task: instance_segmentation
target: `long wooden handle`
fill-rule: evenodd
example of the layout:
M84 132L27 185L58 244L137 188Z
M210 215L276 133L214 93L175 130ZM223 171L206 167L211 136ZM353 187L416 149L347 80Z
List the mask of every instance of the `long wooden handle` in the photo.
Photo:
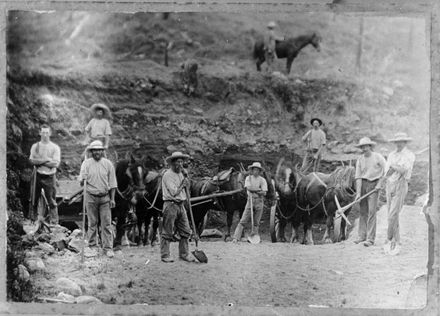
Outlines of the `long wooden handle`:
M215 193L213 194L196 197L190 199L192 203L218 197L227 196L242 192L244 190L242 189L235 189L237 190L223 192L219 193Z
M250 204L251 214L251 222L252 228L251 227L251 232L252 234L254 230L254 226L253 209L253 200L251 192L248 191L248 196Z
M85 233L85 222L86 204L86 192L87 184L87 180L88 179L84 179L83 192L83 197L82 222L83 239L82 243L81 252L81 263L84 263L84 252L85 238L86 240ZM86 174L85 177L86 178Z
M191 221L192 221L193 229L195 237L196 250L197 250L198 244L198 239L199 239L197 231L195 224L194 217L193 215L191 202L190 197L190 193L189 188L185 188L186 192L188 205L190 213Z
M346 210L363 199L374 193L378 191L377 189L373 189L373 190L365 194L356 200L350 203L338 210L340 212L345 212L345 210Z

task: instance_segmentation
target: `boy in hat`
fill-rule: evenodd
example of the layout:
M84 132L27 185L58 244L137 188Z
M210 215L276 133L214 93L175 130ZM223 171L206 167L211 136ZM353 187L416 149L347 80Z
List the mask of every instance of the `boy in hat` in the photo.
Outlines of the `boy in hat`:
M322 153L326 145L326 136L325 132L321 130L322 122L319 118L312 118L310 122L313 128L305 134L302 139L303 142L307 143L306 153L304 157L303 162L301 169L302 172L308 172L311 166L313 172L319 171Z
M233 243L237 243L241 238L244 226L251 222L251 208L250 199L252 199L254 223L254 228L253 226L252 231L258 234L259 226L263 210L264 204L264 197L268 189L266 180L259 174L264 170L259 162L255 162L248 167L251 174L246 177L245 182L245 187L247 191L248 195L248 200L246 204L245 209L239 223L238 224L234 233Z
M90 143L95 140L100 140L103 144L104 149L108 149L110 137L112 133L109 120L111 117L111 113L109 108L104 104L100 103L96 103L91 106L91 110L94 114L94 118L88 123L85 129L88 141L86 142Z
M87 182L86 197L88 225L88 240L91 251L94 252L93 248L97 246L96 241L98 232L97 227L99 220L101 223L101 239L103 244L104 252L110 258L114 256L113 250L113 240L111 220L111 209L115 207L115 193L117 185L115 170L111 161L103 157L104 151L104 147L101 141L95 140L88 146L87 150L91 152L92 158L85 159L81 166L79 179L82 185Z
M34 165L34 172L36 172L36 181L34 189L34 195L32 209L31 220L34 221L38 208L38 203L42 189L44 189L45 196L49 205L50 214L50 224L54 225L58 225L58 212L56 200L56 173L61 159L60 147L50 140L51 130L49 126L45 124L43 124L40 129L40 141L32 145L29 159L32 165Z
M368 137L360 138L359 144L355 146L362 150L362 154L358 159L356 163L355 180L356 178L356 195L355 199L359 199L363 195L372 191L373 189L377 191L360 201L360 214L358 232L358 238L355 242L356 244L364 242L364 246L368 247L374 245L376 233L376 217L378 197L378 192L381 187L385 173L385 168L386 162L384 157L380 154L373 151L373 147L376 143L372 141Z
M397 133L394 138L388 141L396 144L396 149L388 157L385 168L386 180L386 192L388 215L388 222L387 239L384 248L385 252L392 254L397 254L400 249L399 218L400 211L402 210L404 200L408 191L408 183L410 179L415 159L415 155L406 147L408 142L412 140L406 133Z
M268 23L267 28L268 30L266 35L264 39L265 47L265 57L267 64L267 71L271 71L272 69L272 65L276 58L276 41L283 41L285 37L278 36L275 32L276 22L272 21Z
M162 179L163 209L163 226L161 236L161 260L167 263L175 261L170 255L170 243L174 238L175 227L180 236L179 247L179 255L180 259L189 262L193 262L196 260L189 254L189 245L188 240L191 234L191 231L186 211L183 204L187 200L186 189L190 187L190 181L183 173L183 168L184 160L190 157L180 152L173 152L172 155L166 158L166 163L171 166L163 175Z

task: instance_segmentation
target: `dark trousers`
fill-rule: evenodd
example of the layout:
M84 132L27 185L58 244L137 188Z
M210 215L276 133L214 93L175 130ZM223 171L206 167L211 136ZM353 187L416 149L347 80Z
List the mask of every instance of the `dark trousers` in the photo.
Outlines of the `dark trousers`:
M176 203L165 200L163 208L163 224L161 236L161 258L166 258L170 256L170 241L172 241L175 229L176 228L178 233L181 238L179 244L179 257L185 257L189 254L188 245L188 239L191 233L188 218L183 203Z
M44 191L44 195L47 201L49 209L50 224L58 224L59 220L58 216L58 212L56 200L56 179L55 174L49 176L41 174L37 172L36 179L35 192L35 196L33 206L33 211L31 215L31 220L36 220L37 215L40 216L45 217L44 210L42 214L38 214L38 206L39 200L41 196L42 188Z

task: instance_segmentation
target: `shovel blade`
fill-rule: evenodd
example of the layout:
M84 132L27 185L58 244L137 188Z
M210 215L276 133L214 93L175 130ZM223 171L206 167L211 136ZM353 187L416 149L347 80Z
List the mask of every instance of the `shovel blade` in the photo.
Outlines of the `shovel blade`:
M208 259L206 255L203 251L199 250L195 250L193 251L192 252L193 256L201 263L208 263Z
M250 242L252 244L256 244L260 243L261 239L260 241L260 236L257 234L253 235L249 235L248 238L248 242Z

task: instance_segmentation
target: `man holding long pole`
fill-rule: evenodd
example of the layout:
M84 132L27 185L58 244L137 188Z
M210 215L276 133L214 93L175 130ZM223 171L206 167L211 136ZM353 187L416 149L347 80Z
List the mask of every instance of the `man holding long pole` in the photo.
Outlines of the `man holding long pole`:
M408 183L410 179L415 159L415 155L406 147L407 143L412 140L406 133L397 133L394 138L388 141L395 143L397 149L388 155L385 172L387 176L386 181L386 192L388 215L388 222L387 239L384 248L385 252L392 254L397 254L400 250L399 215L403 206L404 200L408 191Z
M355 175L356 181L356 201L362 196L376 189L376 191L360 201L360 214L358 232L358 239L354 242L357 244L363 242L364 246L368 247L374 245L376 234L376 217L378 197L378 192L381 187L383 180L386 162L384 157L380 154L373 151L373 147L376 143L372 141L367 137L363 137L356 146L362 150L362 154L358 159L356 165L356 171Z
M186 189L190 187L189 179L184 176L183 172L183 166L184 160L190 157L180 152L173 152L172 155L166 158L166 163L171 166L164 174L162 178L163 210L163 224L161 236L161 260L166 263L175 261L170 255L170 243L173 239L175 228L180 236L179 247L179 259L189 262L196 262L189 252L189 244L188 240L191 234L188 218L184 207L184 203L187 199Z

